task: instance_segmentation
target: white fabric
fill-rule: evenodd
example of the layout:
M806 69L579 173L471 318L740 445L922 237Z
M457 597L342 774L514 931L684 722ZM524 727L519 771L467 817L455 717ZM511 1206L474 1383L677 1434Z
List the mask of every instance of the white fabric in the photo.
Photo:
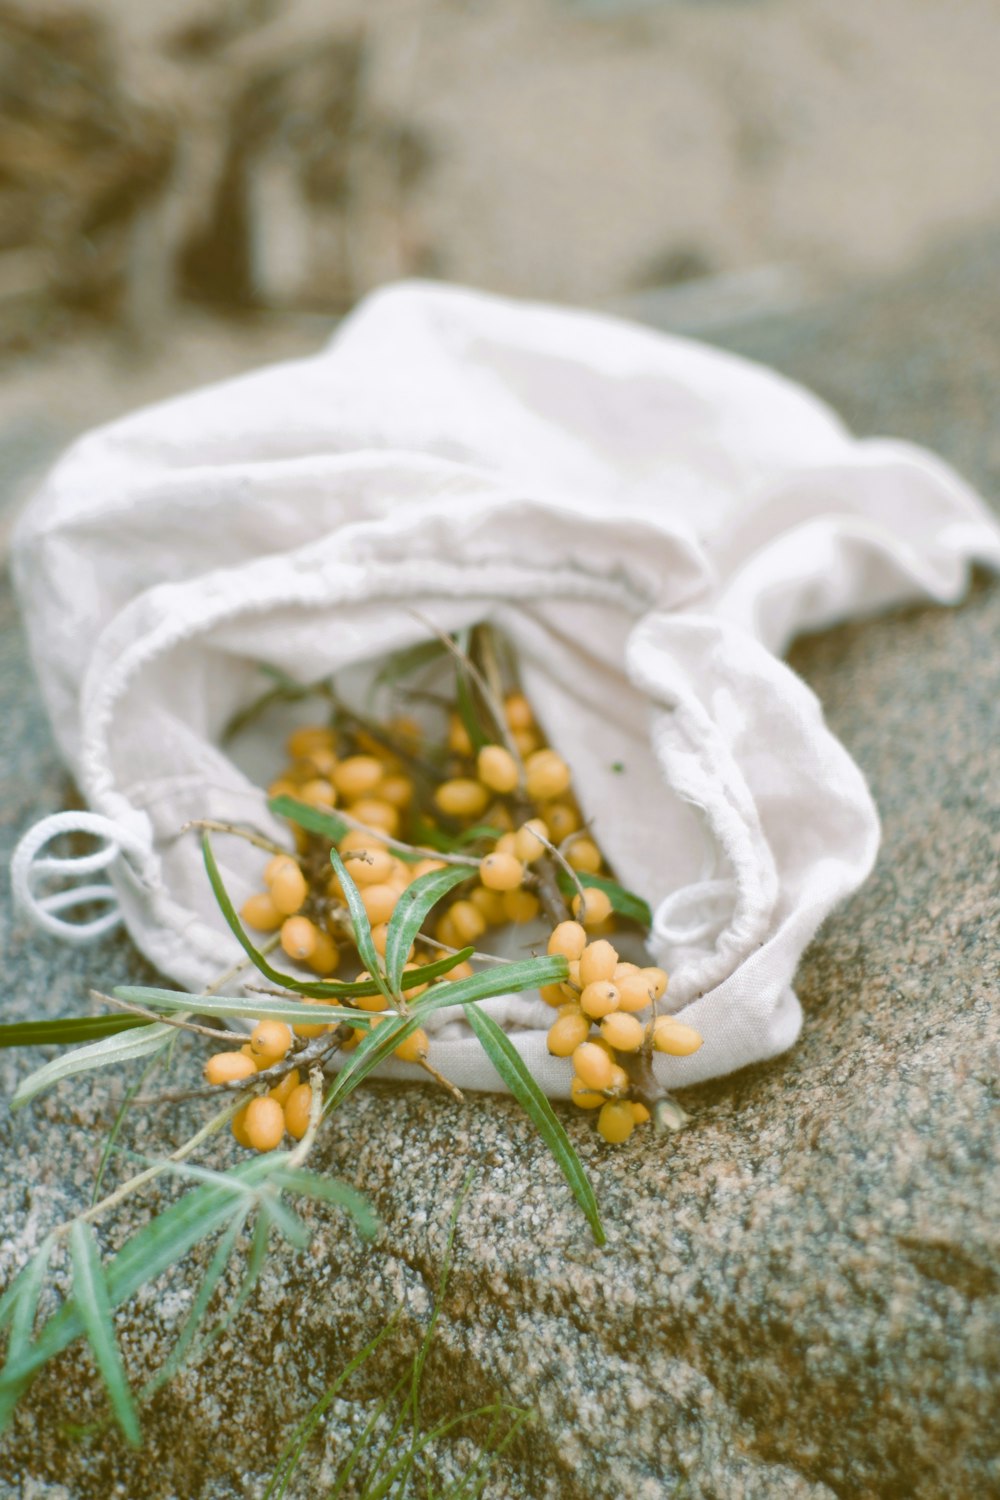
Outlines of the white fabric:
M980 501L944 462L906 443L853 440L825 406L790 382L735 357L609 319L431 285L403 284L369 298L315 358L270 368L140 412L76 442L24 514L15 538L15 571L33 655L58 742L91 808L117 830L112 873L126 926L147 958L183 986L202 987L238 956L205 882L197 840L177 832L190 817L267 819L261 793L217 744L226 720L260 691L255 663L268 662L306 683L421 639L414 607L450 629L488 616L515 641L527 689L550 739L570 760L581 801L619 878L655 907L651 952L671 973L669 1004L706 1037L694 1057L656 1060L667 1084L694 1082L779 1053L795 1040L802 1015L791 984L799 957L826 913L865 879L877 851L877 817L859 769L825 726L815 696L777 657L796 632L911 599L957 600L972 559L1000 567L1000 533ZM543 1031L552 1014L536 997L490 1002L548 1092L566 1095L571 1065L547 1056ZM436 1063L461 1086L496 1088L496 1077L460 1021L442 1016ZM261 855L233 838L217 839L219 862L237 901L259 883Z

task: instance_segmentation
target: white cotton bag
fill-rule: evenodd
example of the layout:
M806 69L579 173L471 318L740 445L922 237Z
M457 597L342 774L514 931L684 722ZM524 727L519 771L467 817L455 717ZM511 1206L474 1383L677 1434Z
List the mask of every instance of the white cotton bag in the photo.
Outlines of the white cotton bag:
M363 666L427 636L415 612L447 630L489 619L514 642L528 694L549 740L570 762L579 799L619 880L648 899L655 913L648 949L671 974L667 1005L706 1038L692 1058L655 1060L668 1087L696 1082L780 1053L796 1039L802 1015L791 983L802 951L827 913L867 877L878 846L877 816L859 769L827 728L813 693L777 657L796 632L911 599L957 600L972 560L1000 568L1000 532L981 502L945 463L907 443L853 440L829 409L792 383L736 357L606 318L428 284L403 284L370 296L315 358L275 366L147 409L80 439L56 467L19 521L13 567L38 675L59 746L92 811L59 815L27 833L13 861L16 892L42 925L72 939L97 935L122 918L142 953L181 986L200 990L241 955L211 897L197 838L178 832L189 819L247 820L281 838L257 784L219 744L227 722L260 693L260 663L307 683ZM551 1012L536 995L487 1001L549 1094L568 1096L571 1067L545 1050ZM435 1064L463 1088L498 1088L498 1078L460 1017L438 1013ZM70 867L40 851L70 824L102 837L103 847L75 868L82 876L107 867L112 884L45 894L45 879ZM216 856L236 904L260 885L261 853L236 838L217 838ZM82 928L64 915L76 900L99 898L110 909ZM397 1063L394 1076L423 1076Z

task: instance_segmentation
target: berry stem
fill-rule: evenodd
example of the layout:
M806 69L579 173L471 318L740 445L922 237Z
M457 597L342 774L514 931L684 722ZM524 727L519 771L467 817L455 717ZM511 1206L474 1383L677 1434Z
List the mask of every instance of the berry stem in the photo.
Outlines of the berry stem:
M209 819L195 819L187 822L179 829L180 834L195 830L211 831L234 835L269 853L280 855L291 855L288 849L267 837L232 823Z

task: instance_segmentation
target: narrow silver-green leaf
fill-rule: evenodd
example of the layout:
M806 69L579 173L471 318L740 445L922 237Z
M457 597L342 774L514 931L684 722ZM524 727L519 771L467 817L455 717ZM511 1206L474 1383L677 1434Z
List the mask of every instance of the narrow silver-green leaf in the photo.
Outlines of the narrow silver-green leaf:
M429 912L438 901L457 885L470 878L476 869L453 865L421 875L409 885L400 896L389 923L385 956L385 967L388 984L393 992L398 991L408 953Z
M347 1210L354 1220L358 1231L366 1237L371 1237L377 1232L379 1221L367 1200L355 1189L341 1180L326 1177L305 1168L282 1167L274 1175L274 1182L283 1189L313 1199L330 1203Z
M333 811L321 809L291 796L284 795L268 800L268 808L273 814L292 822L310 832L330 840L334 844L338 844L345 836L350 826Z
M161 1023L148 1023L136 1029L113 1035L55 1058L25 1078L18 1086L11 1101L11 1109L18 1109L40 1092L65 1079L93 1069L121 1065L152 1054L167 1044L174 1033L174 1028Z
M73 1299L82 1321L117 1419L128 1442L134 1447L139 1447L141 1439L138 1415L115 1337L110 1299L92 1228L78 1219L70 1229L70 1242L73 1264Z
M125 1015L96 1015L14 1023L0 1026L0 1048L48 1045L69 1045L92 1041L146 1024L141 1018Z
M375 947L372 937L370 921L359 890L348 871L337 849L333 847L330 854L331 862L341 885L351 918L356 947L363 964L389 1002L395 1003L395 994L385 978L382 966L382 960Z
M332 1023L342 1022L364 1030L371 1025L368 1013L349 1008L306 1003L289 998L260 996L232 997L193 995L150 987L120 986L113 990L116 998L157 1010L185 1011L218 1018L247 1018L284 1020L290 1024L327 1022Z
M604 1245L605 1237L593 1188L565 1130L553 1111L550 1103L507 1034L489 1015L472 1005L465 1006L466 1018L500 1077L528 1114L555 1158L588 1219L596 1244Z
M7 1351L7 1360L17 1360L33 1336L35 1319L41 1290L55 1243L55 1236L50 1234L45 1239L14 1281L0 1304L0 1328L10 1318L11 1327Z

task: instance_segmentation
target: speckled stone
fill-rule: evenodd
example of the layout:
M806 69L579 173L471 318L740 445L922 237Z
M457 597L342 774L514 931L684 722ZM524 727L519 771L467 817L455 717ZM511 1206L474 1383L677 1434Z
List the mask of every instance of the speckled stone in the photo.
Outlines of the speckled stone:
M478 1170L460 1220L454 1266L426 1381L426 1421L499 1398L535 1408L537 1419L496 1468L484 1494L516 1500L862 1500L961 1500L1000 1492L994 1427L1000 1359L996 1098L1000 785L1000 587L981 579L958 610L910 609L798 643L792 661L822 697L831 723L868 775L884 819L884 846L873 879L823 927L798 976L807 1018L801 1042L787 1057L687 1093L696 1124L665 1142L643 1132L614 1154L599 1147L586 1120L559 1107L598 1187L610 1243L598 1253L553 1166L510 1100L474 1099L463 1109L431 1089L376 1087L353 1099L327 1129L315 1159L369 1193L384 1219L379 1240L367 1247L330 1211L306 1211L317 1232L310 1253L275 1256L250 1306L204 1360L153 1401L144 1414L147 1448L132 1456L111 1436L71 1443L59 1426L103 1411L85 1353L73 1350L35 1385L0 1464L4 1496L190 1498L259 1496L290 1426L398 1303L404 1308L396 1344L351 1386L312 1448L294 1495L321 1495L378 1394L398 1376L426 1325L444 1250L448 1215L469 1163ZM1000 454L990 390L1000 378L994 244L961 248L903 282L845 294L818 311L739 330L726 341L816 386L861 430L895 432L938 447L995 497ZM110 1105L108 1093L83 1086L54 1093L27 1115L4 1121L0 1274L5 1276L48 1225L87 1201ZM0 604L2 842L66 798L5 593ZM78 1009L89 983L143 972L122 941L75 953L27 933L0 911L9 1015ZM136 1378L154 1366L190 1295L180 1275L122 1315L125 1358ZM472 1462L485 1432L476 1425L431 1449L427 1470L441 1489ZM178 1111L138 1113L134 1138L150 1151L176 1139ZM0 1058L5 1094L30 1058ZM136 1217L121 1219L107 1243L117 1243Z

